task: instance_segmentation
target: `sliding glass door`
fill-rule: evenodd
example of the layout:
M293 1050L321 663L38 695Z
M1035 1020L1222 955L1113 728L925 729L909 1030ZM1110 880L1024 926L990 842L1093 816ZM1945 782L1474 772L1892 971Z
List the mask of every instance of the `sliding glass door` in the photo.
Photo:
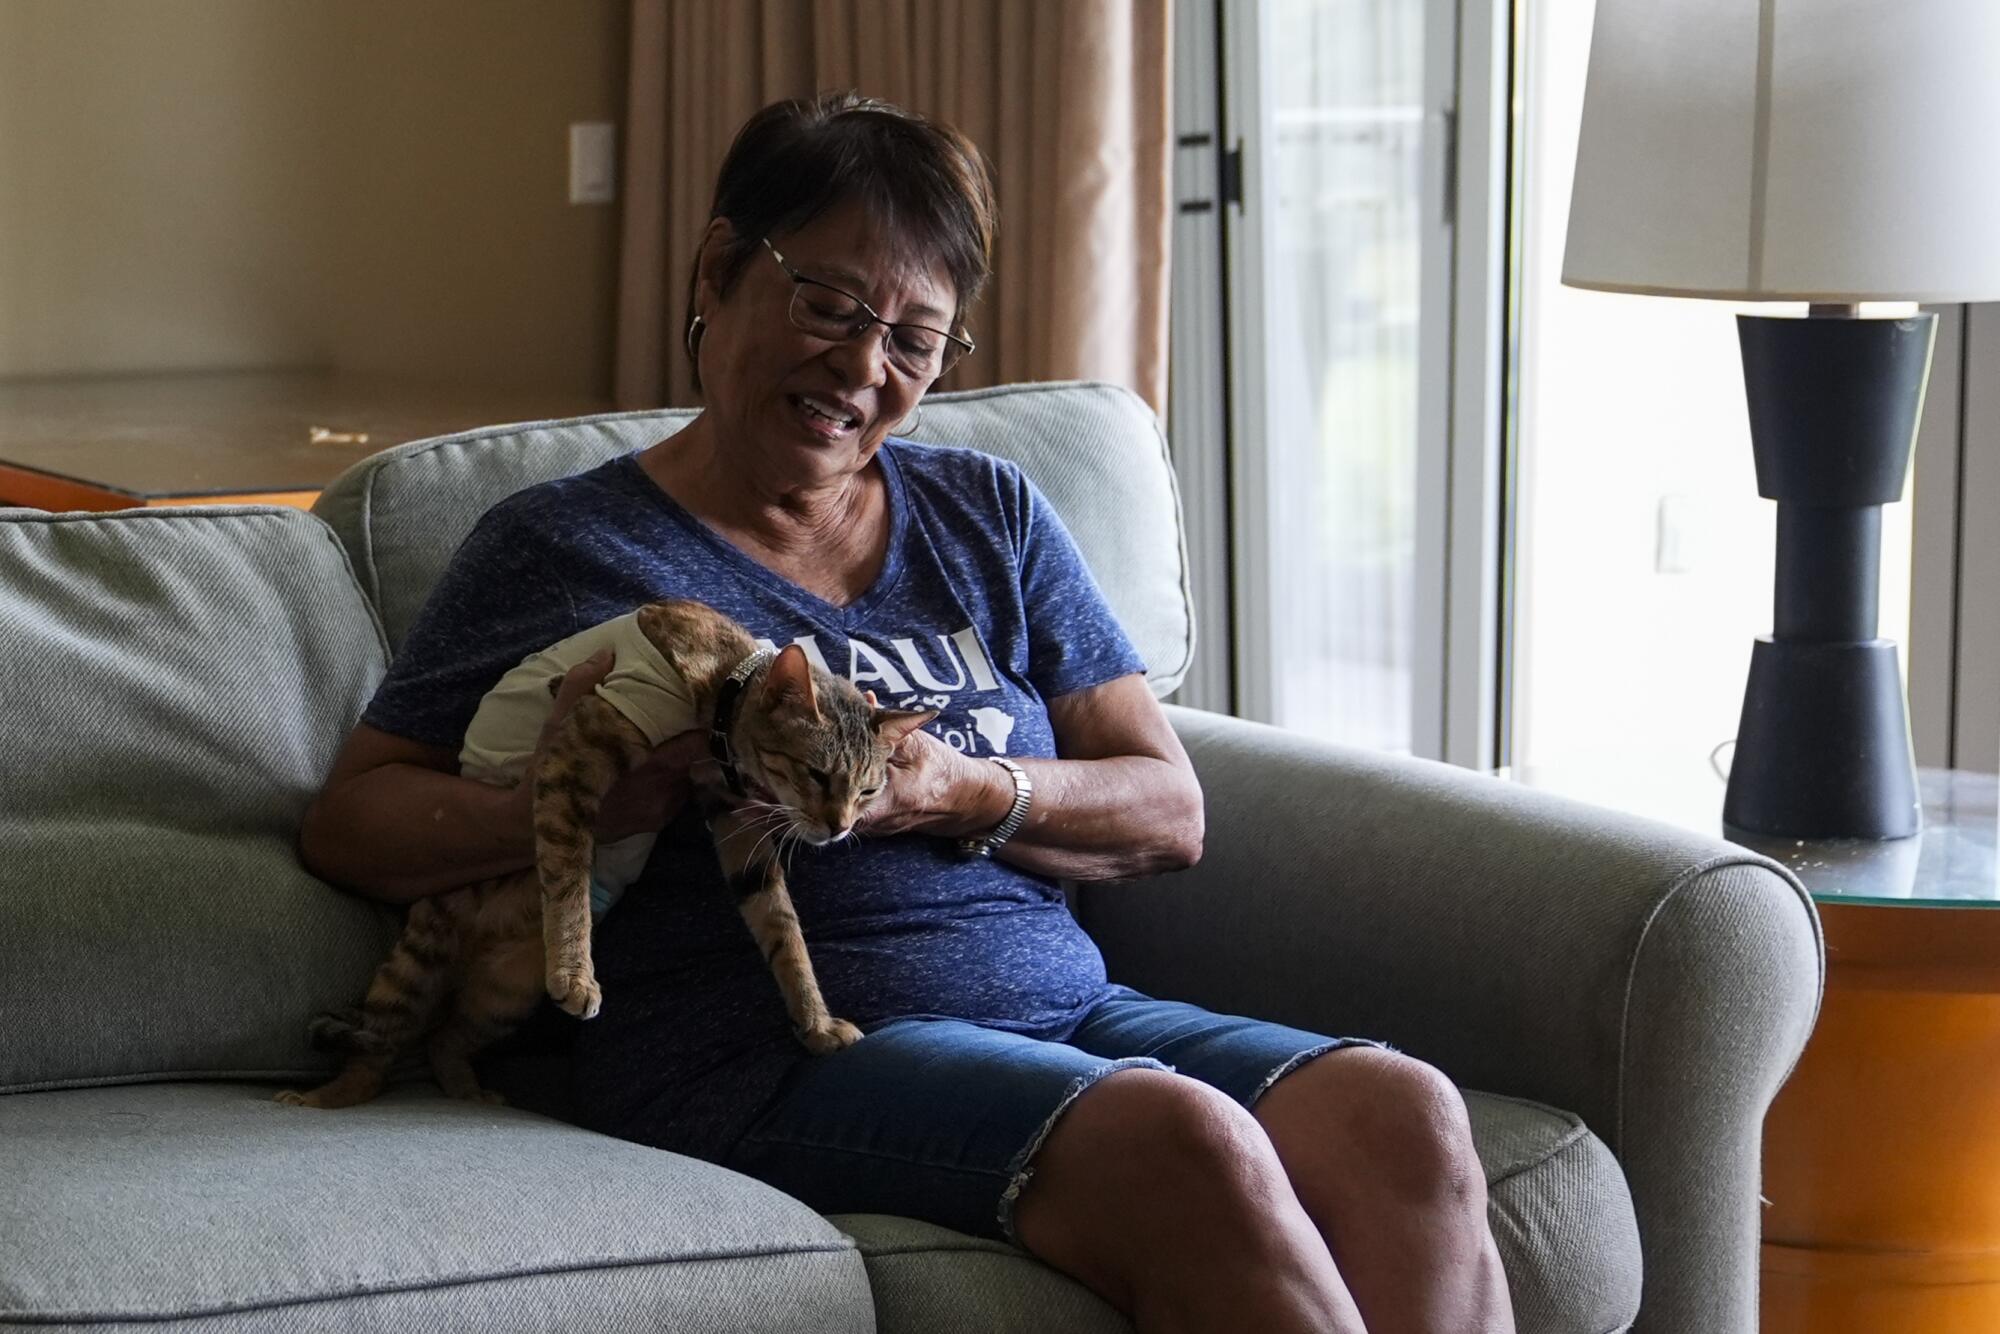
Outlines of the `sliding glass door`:
M1720 789L1753 638L1769 629L1774 518L1755 492L1732 307L1569 290L1558 281L1593 4L1584 0L1180 0L1176 13L1177 226L1171 440L1181 474L1203 643L1184 700L1342 741L1485 768L1506 764L1572 772L1601 795L1668 765ZM1979 688L2000 661L2000 620L1976 594L1999 566L2000 412L1981 372L2000 364L2000 307L1944 310L1910 499L1885 511L1881 635L1902 642L1919 762L1993 768L2000 753L2000 711Z
M1502 190L1485 176L1483 148L1468 165L1457 150L1471 120L1479 144L1491 141L1499 88L1475 58L1468 118L1460 6L1447 0L1248 0L1221 5L1224 150L1241 153L1223 222L1228 276L1236 707L1240 713L1327 738L1390 751L1443 755L1449 714L1452 576L1448 555L1454 525L1471 513L1451 512L1456 341L1467 329L1459 303L1466 228L1483 263ZM1478 52L1506 38L1494 5L1469 25ZM1481 354L1459 366L1494 399ZM1455 423L1487 449L1485 412ZM1470 680L1478 635L1459 645ZM1476 168L1476 199L1465 198L1467 166Z
M1426 0L1274 0L1224 6L1224 44L1241 156L1241 196L1232 225L1235 442L1239 709L1247 715L1333 739L1402 752L1413 747L1418 457L1425 245L1444 241L1425 196L1435 190L1444 148L1439 124L1427 117L1424 55L1429 29Z

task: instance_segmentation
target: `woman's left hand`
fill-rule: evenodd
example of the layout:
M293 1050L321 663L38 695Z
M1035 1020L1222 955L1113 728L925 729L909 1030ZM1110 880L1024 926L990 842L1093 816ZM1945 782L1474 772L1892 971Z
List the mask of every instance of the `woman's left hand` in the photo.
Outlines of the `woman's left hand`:
M1059 758L1023 758L1018 761L1034 783L1028 818L995 856L1036 875L1077 880L1125 879L1190 866L1200 858L1205 825L1202 791L1177 735L1141 675L1136 673L1049 699L1048 714ZM983 757L964 755L920 728L906 735L891 756L886 787L857 823L859 832L876 835L917 832L950 839L984 835L996 828L1014 805L1013 779L1007 770Z
M904 736L890 756L885 790L874 799L857 823L857 832L874 837L915 831L956 838L994 827L1012 807L1012 782L1002 768L965 756L921 727Z

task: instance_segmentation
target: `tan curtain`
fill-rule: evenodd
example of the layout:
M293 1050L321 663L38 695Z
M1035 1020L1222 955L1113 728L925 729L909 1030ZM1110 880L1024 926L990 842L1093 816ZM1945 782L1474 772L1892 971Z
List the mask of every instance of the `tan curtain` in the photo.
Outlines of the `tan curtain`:
M1170 3L1159 0L634 0L616 394L625 408L697 402L680 344L687 275L707 217L715 174L737 127L757 108L780 98L845 87L888 99L960 128L982 148L994 168L1000 217L993 281L968 320L979 347L944 387L1084 377L1125 384L1165 411L1170 239Z

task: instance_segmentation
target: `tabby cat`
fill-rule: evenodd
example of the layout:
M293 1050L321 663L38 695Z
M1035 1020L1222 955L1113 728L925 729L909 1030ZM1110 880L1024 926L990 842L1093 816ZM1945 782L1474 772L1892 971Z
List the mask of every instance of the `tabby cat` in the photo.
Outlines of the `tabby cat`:
M650 604L526 659L483 701L462 760L484 753L472 743L488 719L534 697L540 717L511 717L507 726L533 729L511 743L515 764L461 769L490 782L533 781L536 866L412 903L401 937L356 1009L320 1015L309 1028L316 1044L348 1053L341 1073L319 1089L279 1093L281 1103L341 1108L374 1098L401 1051L425 1034L433 1074L451 1097L500 1102L477 1083L469 1057L526 1017L544 991L571 1014L594 1018L601 1002L590 950L594 820L604 793L660 741L691 726L707 727L717 764L695 766L696 794L742 916L771 969L799 1039L816 1055L837 1050L860 1038L855 1026L829 1014L815 978L778 855L795 840L822 846L849 836L857 817L887 782L887 758L897 742L936 714L891 710L810 662L797 644L771 656L737 623L702 603L680 600ZM566 716L531 776L521 773L565 668L608 641L621 646L612 674ZM627 856L622 878L629 879L651 843L648 835L637 862Z

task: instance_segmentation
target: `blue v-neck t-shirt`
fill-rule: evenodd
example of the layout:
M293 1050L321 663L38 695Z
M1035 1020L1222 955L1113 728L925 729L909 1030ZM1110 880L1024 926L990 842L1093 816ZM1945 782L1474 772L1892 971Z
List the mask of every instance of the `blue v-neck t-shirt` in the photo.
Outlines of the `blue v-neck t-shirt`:
M1046 701L1144 669L1053 509L1014 464L979 452L889 440L878 452L891 517L887 559L871 587L844 607L823 600L748 557L677 504L627 455L579 475L531 487L493 507L452 558L362 720L393 735L456 750L483 693L527 654L650 600L691 597L719 608L773 648L796 642L825 667L895 707L940 709L930 731L968 755L1056 756ZM644 873L593 935L603 1012L579 1027L574 1052L578 1114L609 1132L710 1158L724 1154L802 1059L775 983L739 915L700 818L690 808L662 833ZM863 1026L905 1016L944 1016L1038 1037L1063 1038L1108 988L1101 955L1068 913L1057 884L996 859L963 858L948 839L912 834L798 849L788 877L814 967L831 1012Z

